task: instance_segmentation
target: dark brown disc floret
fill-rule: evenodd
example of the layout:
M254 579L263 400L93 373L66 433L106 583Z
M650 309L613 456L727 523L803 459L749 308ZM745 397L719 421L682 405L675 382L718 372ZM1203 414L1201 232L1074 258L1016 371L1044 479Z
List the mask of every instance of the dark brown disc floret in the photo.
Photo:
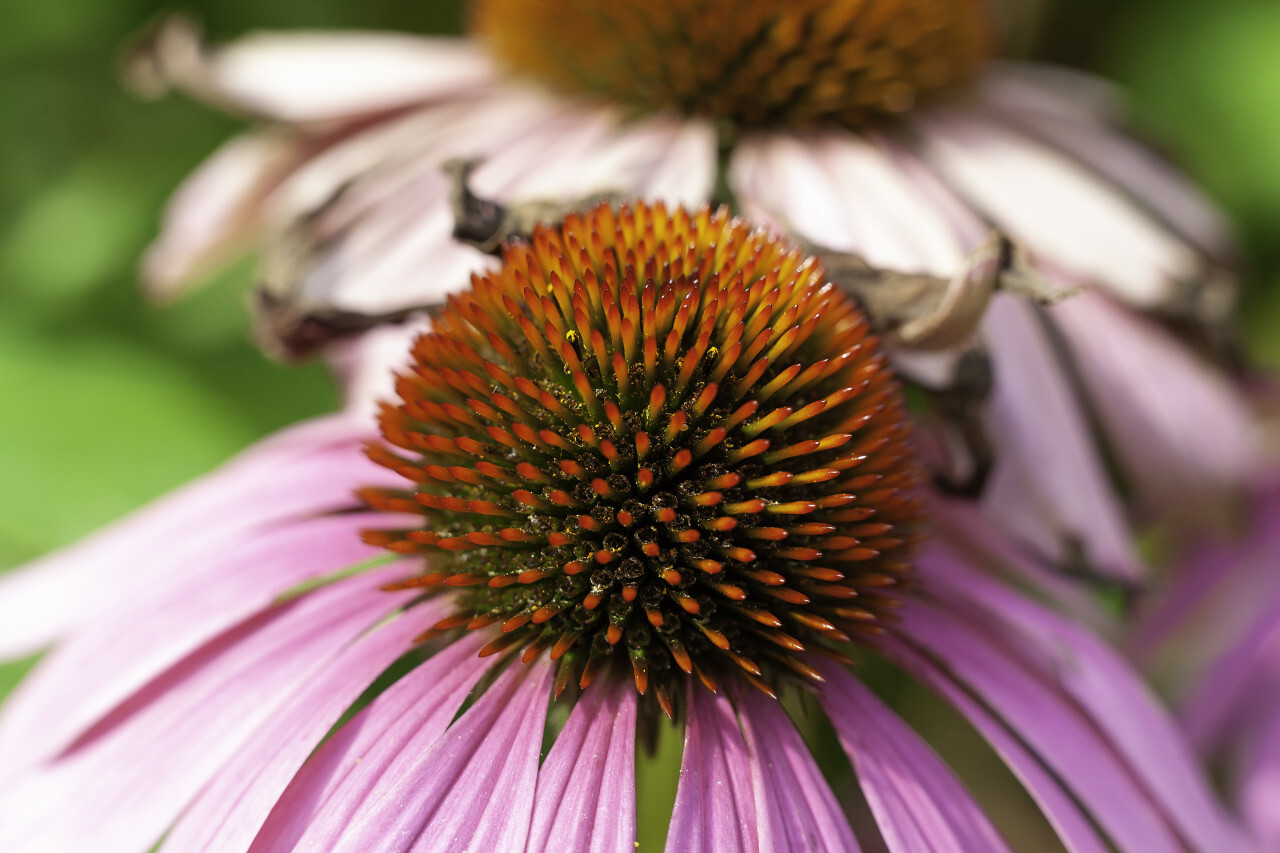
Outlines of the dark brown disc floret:
M559 688L573 678L585 685L606 662L627 657L638 690L653 688L666 709L680 673L696 674L709 687L731 671L766 689L784 674L817 679L804 654L878 631L909 572L906 549L919 515L905 406L881 348L856 304L825 280L821 266L786 243L720 213L636 203L616 211L604 205L505 247L502 266L453 297L413 348L413 369L397 378L401 404L383 406L380 423L387 443L370 447L370 457L409 480L404 490L368 489L362 495L373 508L421 516L418 526L368 532L368 540L397 552L424 555L423 571L398 586L454 590L455 612L435 630L494 628L484 654L521 646L525 662L545 653L560 664Z

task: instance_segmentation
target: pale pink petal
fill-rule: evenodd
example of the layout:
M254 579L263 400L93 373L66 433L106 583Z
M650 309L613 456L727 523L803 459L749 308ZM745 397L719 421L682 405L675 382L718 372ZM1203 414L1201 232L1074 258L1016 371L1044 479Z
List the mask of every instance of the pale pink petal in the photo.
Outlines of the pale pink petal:
M43 660L13 694L0 725L0 756L9 773L55 754L99 718L153 678L233 626L270 607L282 593L304 581L345 569L381 554L360 540L360 531L370 524L368 517L342 516L307 521L257 534L240 543L231 543L173 563L171 580L85 625L66 643Z
M753 794L747 783L752 774L752 760L732 706L727 698L694 687L688 691L684 750L676 798L665 848L668 853L699 853L704 850L719 853L755 852L761 850L758 823Z
M1075 788L1079 799L1100 798L1091 808L1100 821L1115 833L1114 825L1134 821L1145 811L1130 804L1123 815L1110 821L1104 815L1115 809L1115 801L1101 793L1101 787L1135 782L1171 828L1175 829L1195 848L1205 852L1240 848L1240 835L1211 796L1201 772L1182 735L1137 676L1112 650L1079 626L1040 607L936 547L918 561L931 594L948 603L947 609L914 603L904 612L903 633L923 643L959 677L965 680L1032 743L1040 736L1039 752L1046 757L1070 747L1063 758L1071 764L1082 759L1090 741L1098 742L1098 754L1089 773L1098 790L1086 792L1083 784ZM1126 769L1103 770L1114 761ZM1055 692L1061 696L1054 704L1047 697ZM1022 723L1014 723L1014 714L1022 715ZM1141 843L1155 844L1155 835ZM1159 849L1153 846L1138 846L1133 849ZM1071 778L1064 767L1059 775Z
M842 667L822 661L818 667L826 679L819 698L854 768L885 843L892 853L996 851L1008 849L985 815L944 764L910 728Z
M145 254L141 272L143 285L151 297L163 300L174 298L186 286L201 280L249 249L261 238L261 207L265 197L302 155L302 146L280 134L257 133L234 138L226 143L183 182L166 205L161 233Z
M608 683L597 682L589 688L575 706L539 771L531 830L526 851L590 851L596 853L632 850L635 844L636 826L635 750L636 692L624 678Z
M200 795L165 838L164 849L182 851L246 850L297 770L341 716L387 667L413 647L415 637L446 613L448 601L436 598L396 618L390 625L378 627L341 652L317 676L301 686L243 746Z
M780 135L747 137L734 151L730 166L730 182L747 216L783 227L822 247L859 254L874 266L948 276L965 257L950 224L880 148L860 136L835 132L806 135Z
M331 849L352 818L376 792L388 767L405 755L417 755L426 751L445 731L476 684L496 660L476 656L485 639L474 632L455 641L394 683L334 734L309 759L282 794L250 848L254 853L298 849Z
M1015 298L997 296L991 304L984 327L995 373L987 420L992 441L1001 450L984 502L993 518L1064 565L1083 557L1089 566L1108 577L1132 582L1142 573L1119 503L1112 490L1085 421L1033 307Z
M927 657L904 644L890 640L886 645L885 652L907 671L934 690L962 714L995 750L1036 802L1069 853L1106 853L1109 849L1063 784L1020 739L1017 734L1009 730L959 683Z
M328 665L333 656L410 595L385 593L376 587L394 575L377 572L328 587L251 619L192 654L106 716L64 755L0 790L0 849L127 851L140 851L156 841L189 801L297 689Z
M180 554L198 554L244 538L249 531L265 529L300 516L353 506L352 486L387 482L387 473L363 458L357 449L373 435L367 423L344 415L321 419L284 431L234 459L217 472L200 479L81 542L0 578L0 656L11 657L32 653L99 614L111 612L119 604L150 593L155 584L181 582L170 569Z
M333 844L333 850L494 851L523 851L530 827L538 766L553 666L543 659L528 665L513 664L484 695L427 750L404 751L381 776L380 783Z
M918 113L913 122L920 131L925 158L977 208L985 213L997 226L1038 255L1108 289L1139 307L1157 307L1170 299L1178 282L1195 278L1202 269L1198 255L1151 220L1109 186L1072 161L1044 145L1021 136L1004 125L973 114L946 108Z
M1237 489L1255 472L1260 458L1248 403L1223 375L1201 361L1156 324L1143 320L1094 291L1064 300L1048 312L1066 337L1096 411L1117 454L1117 462L1133 480L1142 503L1161 516L1170 511L1202 516L1221 506L1228 490Z
M715 128L711 123L693 118L680 119L666 147L646 173L636 192L636 196L695 207L706 203L714 190L717 166L717 141Z
M779 702L751 688L735 691L735 702L748 751L755 758L751 763L751 782L755 796L755 810L759 823L760 851L830 851L834 853L856 853L860 849L846 818L804 741Z
M1118 130L1120 106L1118 95L1103 81L1081 75L1066 76L1046 73L1057 69L1006 63L993 65L974 88L974 108L987 110L1005 124L1016 127L1042 143L1058 149L1103 177L1143 206L1144 211L1169 225L1177 234L1212 256L1230 255L1231 239L1224 218L1195 186L1155 152Z
M187 19L176 16L162 24L136 62L159 79L141 81L149 87L174 86L229 110L285 122L313 122L358 116L443 96L460 95L491 82L495 73L483 52L460 39L426 38L391 32L288 32L251 34L227 45L209 48L202 44L199 30Z

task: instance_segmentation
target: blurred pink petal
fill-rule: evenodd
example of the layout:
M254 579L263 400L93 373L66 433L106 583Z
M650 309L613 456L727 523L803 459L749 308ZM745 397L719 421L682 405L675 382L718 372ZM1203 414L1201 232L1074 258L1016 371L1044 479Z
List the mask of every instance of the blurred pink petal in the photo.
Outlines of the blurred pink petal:
M1141 503L1161 518L1172 512L1181 516L1232 513L1232 492L1248 478L1261 452L1254 435L1253 414L1241 391L1162 330L1097 293L1083 293L1053 306L1048 315L1063 332L1079 367L1089 399L1117 453L1117 457L1139 493Z
M1083 559L1103 575L1121 581L1135 581L1142 573L1121 505L1110 486L1100 456L1089 435L1088 425L1052 352L1043 328L1031 307L1006 297L994 299L984 326L996 374L987 416L990 432L1001 454L985 499L987 508L995 519L1065 564Z

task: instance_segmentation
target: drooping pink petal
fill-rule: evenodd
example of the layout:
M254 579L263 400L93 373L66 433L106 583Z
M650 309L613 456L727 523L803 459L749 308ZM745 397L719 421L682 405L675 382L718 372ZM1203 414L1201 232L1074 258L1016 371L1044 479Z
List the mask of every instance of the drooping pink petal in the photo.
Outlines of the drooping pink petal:
M727 698L694 687L688 691L684 748L676 799L666 842L666 853L739 853L755 853L761 849L754 794L750 785L752 760L732 706Z
M250 35L213 49L201 44L200 32L189 20L175 16L161 25L142 55L133 60L158 79L142 80L148 87L175 86L224 109L283 122L315 122L363 115L444 96L462 94L493 81L492 65L482 51L459 39L426 38L388 32L338 33L277 32Z
M164 849L180 851L246 850L297 770L340 717L386 668L413 647L413 639L428 626L446 614L447 601L436 598L394 619L390 625L377 627L336 656L317 676L301 686L241 748L197 798L166 837Z
M270 608L282 593L307 579L325 576L379 555L377 550L360 541L360 531L371 523L363 516L338 516L295 523L174 562L172 572L178 582L161 585L155 594L146 594L89 623L38 664L12 697L0 722L0 754L8 774L55 754L104 714L162 672L236 624Z
M924 157L981 212L1035 254L1090 281L1097 282L1138 307L1158 307L1170 298L1178 282L1191 279L1200 272L1200 259L1194 251L1170 234L1101 180L1051 148L1020 135L1003 124L957 108L946 107L918 112L912 121L922 134Z
M625 680L594 683L578 701L539 771L531 830L526 850L531 853L573 850L600 853L634 849L636 830L635 748L636 692Z
M804 741L779 702L751 688L735 691L735 702L748 751L753 757L751 764L751 782L754 793L761 851L779 850L842 853L856 853L860 849L846 818Z
M886 653L907 671L937 692L964 716L995 750L1039 806L1059 838L1070 853L1105 853L1110 849L1063 785L1031 750L942 668L906 644L891 641L886 644Z
M352 578L258 615L199 649L117 707L61 756L0 789L0 849L127 851L143 850L156 841L181 810L274 712L348 644L411 595L382 592L377 586L401 572L397 569Z
M747 216L792 232L821 247L859 254L874 266L948 276L965 256L950 224L902 173L884 152L860 136L835 132L798 135L776 134L748 136L734 150L730 165L730 182Z
M440 851L474 850L519 851L525 848L531 822L538 765L553 668L545 658L528 665L512 665L485 694L426 751L405 751L383 772L379 785L334 842L333 850Z
M1069 342L1090 398L1117 453L1117 462L1133 480L1143 502L1159 514L1170 511L1203 515L1222 505L1229 490L1240 488L1259 460L1250 409L1240 393L1222 375L1201 362L1153 322L1143 321L1097 292L1085 292L1056 304L1048 313Z
M983 328L995 371L987 418L991 438L1001 452L983 501L993 518L1052 558L1068 564L1084 559L1087 565L1106 576L1125 581L1133 581L1143 573L1129 536L1122 509L1112 490L1087 425L1032 306L1015 298L998 296L992 302Z
M180 584L184 578L170 569L184 555L216 550L225 542L243 539L248 531L270 528L286 519L349 507L355 502L351 492L353 485L387 483L388 473L364 458L358 449L373 434L368 422L336 415L289 429L255 446L220 469L77 544L0 578L0 656L13 657L33 653L74 628L154 589L157 584Z
M1183 737L1131 669L1114 653L1084 629L1037 606L934 545L917 562L931 594L949 603L945 609L920 601L903 608L902 633L928 650L955 678L967 684L1059 774L1123 849L1179 849L1186 843L1201 851L1242 849L1240 835L1215 802Z
M884 841L892 853L913 853L927 850L933 853L1008 850L1005 844L981 810L950 771L916 734L858 681L840 666L824 662L818 666L826 679L820 699L855 770Z
M494 663L494 659L476 657L485 639L474 633L458 639L397 681L329 738L303 766L280 797L250 848L254 853L298 849L329 849L368 799L375 795L389 766L405 757L423 754L443 734L478 681Z

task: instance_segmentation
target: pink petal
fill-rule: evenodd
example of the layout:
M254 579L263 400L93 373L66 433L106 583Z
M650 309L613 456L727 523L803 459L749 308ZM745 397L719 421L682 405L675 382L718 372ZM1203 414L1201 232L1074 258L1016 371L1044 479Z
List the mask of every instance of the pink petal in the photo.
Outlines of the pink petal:
M903 611L902 632L923 646L983 698L1051 764L1123 848L1149 850L1181 848L1169 833L1175 828L1199 851L1241 849L1239 835L1214 801L1184 739L1135 674L1111 650L1081 628L1038 607L935 546L918 561L930 594L948 602L947 610L917 601Z
M757 851L761 849L752 784L752 760L732 706L728 699L690 685L688 692L684 752L675 802L665 849L670 853Z
M0 790L0 849L131 851L145 849L157 839L191 799L299 687L321 672L334 656L379 618L411 596L382 592L376 586L399 574L399 570L356 577L255 617L203 647L144 688L102 720L63 756Z
M379 850L447 851L468 850L523 851L530 827L540 750L553 668L544 658L526 666L513 664L483 696L426 751L403 752L382 776L378 791L367 801L334 843L334 850Z
M999 296L991 302L984 328L995 374L987 421L991 437L1000 454L984 502L992 517L1057 561L1072 563L1076 544L1088 565L1108 577L1131 581L1143 574L1122 512L1091 439L1087 425L1031 305L1013 298Z
M1091 281L1096 281L1139 307L1157 307L1169 299L1177 282L1193 279L1200 271L1200 261L1195 252L1158 226L1103 181L1045 145L1022 136L1001 123L953 108L916 113L915 125L923 135L924 157L963 195L999 227L1036 254Z
M175 562L173 581L93 621L43 660L14 694L0 725L0 754L10 772L54 755L94 722L156 676L236 624L270 608L280 594L303 581L335 572L380 554L360 541L359 532L370 524L368 516L336 516L262 532L243 541Z
M491 668L495 659L475 657L485 639L474 632L451 643L392 685L330 737L300 769L280 798L250 848L257 853L290 849L331 849L352 818L377 791L389 766L403 755L413 756L425 752L445 731L479 679Z
M998 851L1008 849L985 816L950 771L902 720L886 708L870 691L840 667L823 661L819 667L827 680L820 699L853 766L886 845L892 853Z
M833 853L856 853L860 848L836 799L804 741L779 702L750 688L735 692L737 709L748 751L755 758L751 763L751 778L755 796L755 809L759 822L760 850L829 851Z
M1049 315L1064 334L1080 367L1086 389L1126 472L1133 478L1143 502L1160 516L1170 511L1202 516L1223 505L1224 491L1239 488L1256 469L1260 455L1253 431L1252 414L1242 395L1221 374L1200 361L1153 322L1142 320L1099 294L1087 292L1065 300L1052 308Z
M78 544L0 578L0 655L8 657L30 654L100 613L105 613L152 590L157 583L182 583L171 570L179 553L198 554L246 537L249 531L268 528L286 519L348 507L355 501L350 492L353 485L387 482L387 473L363 458L358 448L373 434L368 423L342 415L317 420L285 431L257 445L216 472L181 489Z
M635 750L636 693L624 679L592 685L578 701L539 771L528 851L591 851L595 853L629 850L634 848L636 831Z
M1109 849L1063 785L1035 754L1026 747L1016 734L1007 728L942 668L906 645L890 641L885 652L914 676L933 689L959 711L991 745L1037 803L1069 853L1106 853Z
M415 637L445 614L448 604L445 599L434 599L357 640L279 707L266 724L259 728L193 803L165 839L165 849L192 851L246 850L295 773L341 716L387 667L413 647Z

